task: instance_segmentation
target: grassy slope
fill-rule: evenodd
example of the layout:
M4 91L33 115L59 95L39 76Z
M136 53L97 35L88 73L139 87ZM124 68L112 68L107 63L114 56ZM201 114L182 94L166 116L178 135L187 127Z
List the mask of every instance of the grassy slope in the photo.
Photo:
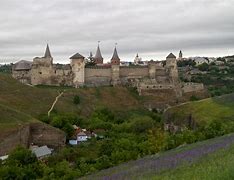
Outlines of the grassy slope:
M49 87L45 86L37 87L32 87L24 85L20 83L14 79L8 74L4 74L0 73L0 129L5 129L10 126L9 122L11 122L11 125L25 122L32 118L37 119L40 114L46 114L50 108L53 102L60 91L64 91L64 94L59 100L55 106L55 109L59 112L74 113L78 115L87 116L92 113L95 108L102 107L107 107L115 111L124 110L137 109L144 108L140 100L141 98L126 88L122 87L115 88L111 87L89 88L83 88L79 89L62 87ZM73 101L74 95L79 95L81 99L81 103L78 105L74 105Z
M204 100L187 103L179 106L174 107L170 109L169 109L167 113L171 114L174 119L177 123L183 122L183 118L184 119L190 115L188 114L192 114L193 120L194 118L196 122L201 123L205 123L210 122L214 120L223 120L221 121L227 120L234 121L234 93L218 97L206 99Z
M186 165L186 164L176 169L167 171L155 176L148 176L144 178L146 179L164 180L181 179L185 179L183 180L192 179L204 179L208 180L223 179L234 179L234 174L233 170L234 162L234 146L229 147L231 148L225 150L221 150L213 154L208 155L208 156L203 158L199 161L198 162L191 165Z
M0 141L1 143L1 139L8 135L11 131L17 128L17 126L27 124L27 123L36 121L34 118L27 114L6 106L0 104Z
M183 180L192 179L233 179L234 175L233 171L234 159L234 147L233 142L229 142L231 145L226 147L225 143L228 137L229 139L234 134L229 134L224 136L211 139L187 145L181 146L171 150L142 158L137 160L128 162L108 169L103 170L91 175L81 178L85 180L92 179L116 179L142 179L146 180L151 179L159 180L163 179L169 180L176 179L185 179ZM218 148L213 152L196 157L192 156L195 154L188 153L188 155L192 155L191 160L192 163L188 163L188 160L185 160L183 155L178 159L172 156L179 154L187 154L183 152L197 149L206 150L202 147L214 147L215 143ZM167 158L171 159L171 164L175 161L179 162L177 167L173 168L167 167L166 161L162 160L163 158ZM158 171L154 164L161 164L166 166ZM223 143L223 146L218 146ZM161 158L161 160L156 160ZM155 161L157 163L152 163Z
M10 75L0 74L0 103L7 106L29 114L36 117L40 114L45 113L48 111L59 91L65 91L63 96L59 100L55 107L59 112L67 112L82 113L84 116L91 112L95 108L104 106L114 110L133 109L143 107L138 98L131 92L127 89L123 87L114 88L112 87L88 88L83 88L79 89L58 87L48 87L44 86L40 87L32 87L24 85L11 78ZM81 99L81 105L77 106L73 104L73 99L74 95L79 95Z

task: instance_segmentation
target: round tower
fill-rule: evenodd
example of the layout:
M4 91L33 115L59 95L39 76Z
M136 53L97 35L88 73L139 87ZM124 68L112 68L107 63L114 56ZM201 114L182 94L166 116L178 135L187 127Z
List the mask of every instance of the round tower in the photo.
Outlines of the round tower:
M170 53L166 58L166 66L169 70L170 76L171 77L173 82L176 83L174 82L178 82L178 72L177 65L176 56L172 53Z
M73 76L73 84L76 88L84 85L85 78L84 80L85 67L84 56L80 55L82 54L77 53L76 54L71 57L70 56L71 62L71 64L70 62L72 68Z

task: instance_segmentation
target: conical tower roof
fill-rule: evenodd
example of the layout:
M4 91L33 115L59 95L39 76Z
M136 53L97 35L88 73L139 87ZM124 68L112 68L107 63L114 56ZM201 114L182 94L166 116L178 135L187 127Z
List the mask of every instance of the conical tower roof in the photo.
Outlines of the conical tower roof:
M120 60L119 56L118 55L116 47L115 47L113 55L111 59L112 60Z
M98 60L103 60L103 57L102 57L99 45L98 45L96 53L94 58Z
M44 57L47 58L52 58L51 54L48 43L47 45Z
M74 55L69 58L71 59L84 59L85 57L78 53L74 54Z
M171 53L166 57L169 58L176 58L176 56L172 53Z

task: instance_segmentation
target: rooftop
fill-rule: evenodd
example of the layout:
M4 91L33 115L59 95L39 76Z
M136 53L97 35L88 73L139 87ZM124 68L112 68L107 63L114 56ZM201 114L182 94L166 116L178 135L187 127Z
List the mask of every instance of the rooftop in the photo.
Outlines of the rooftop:
M52 154L52 152L50 148L49 148L45 145L46 146L36 147L32 149L32 152L35 153L36 157L38 158Z

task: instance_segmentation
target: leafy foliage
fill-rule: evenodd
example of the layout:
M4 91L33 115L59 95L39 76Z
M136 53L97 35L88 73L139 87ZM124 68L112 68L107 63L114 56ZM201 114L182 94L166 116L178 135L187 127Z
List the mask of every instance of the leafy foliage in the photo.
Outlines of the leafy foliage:
M74 104L78 105L79 103L80 105L80 97L77 95L75 95L73 100Z

